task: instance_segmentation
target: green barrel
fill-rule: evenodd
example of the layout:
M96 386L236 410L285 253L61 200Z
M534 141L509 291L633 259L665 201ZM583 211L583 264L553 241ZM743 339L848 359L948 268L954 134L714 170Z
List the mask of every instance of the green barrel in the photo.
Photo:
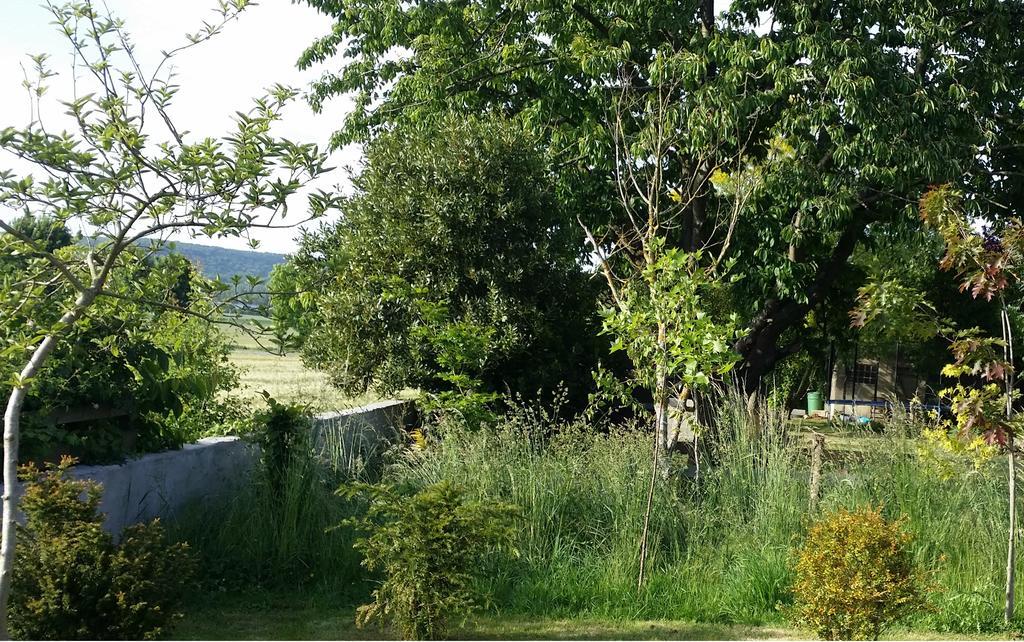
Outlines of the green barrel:
M821 411L824 409L822 395L819 391L810 391L807 396L807 410L809 414L816 411Z

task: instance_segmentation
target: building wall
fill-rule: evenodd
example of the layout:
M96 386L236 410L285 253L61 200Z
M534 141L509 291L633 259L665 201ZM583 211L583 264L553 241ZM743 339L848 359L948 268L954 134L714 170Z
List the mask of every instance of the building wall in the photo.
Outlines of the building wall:
M852 383L847 378L847 364L839 362L833 370L827 410L830 416L841 414L871 417L872 411L880 407L876 402L886 402L895 398L902 401L904 396L901 388L896 385L896 365L894 360L880 359L859 359L860 364L878 364L878 379L877 386L873 383Z

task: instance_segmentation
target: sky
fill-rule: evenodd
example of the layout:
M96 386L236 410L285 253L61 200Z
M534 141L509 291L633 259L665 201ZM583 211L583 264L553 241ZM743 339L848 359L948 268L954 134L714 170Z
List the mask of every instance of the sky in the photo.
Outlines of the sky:
M232 113L249 109L251 99L276 82L305 89L310 80L321 75L323 67L300 72L294 64L306 46L316 38L330 32L332 21L312 8L285 0L259 0L213 39L174 58L179 91L170 110L180 127L201 136L219 136L230 130ZM61 74L50 81L49 100L41 107L44 120L59 121L64 108L54 101L70 97L70 47L51 23L52 18L39 0L3 0L0 15L0 97L0 126L25 126L31 117L28 97L21 85L24 78L22 67L30 68L29 54L49 53L49 66ZM158 61L161 51L185 43L184 34L196 32L204 19L214 18L215 0L105 0L111 12L125 20L127 32L133 37L142 66L150 67ZM344 100L335 99L317 115L301 99L290 106L275 133L297 141L315 142L325 147L331 132L338 127L349 106ZM334 153L330 164L338 168L319 186L345 190L348 184L344 167L358 164L360 149L352 146ZM261 242L259 250L288 253L296 248L294 229L253 233ZM242 239L201 240L197 241L235 248L248 247ZM0 157L0 167L15 167L7 158ZM305 209L302 202L293 205L292 211Z

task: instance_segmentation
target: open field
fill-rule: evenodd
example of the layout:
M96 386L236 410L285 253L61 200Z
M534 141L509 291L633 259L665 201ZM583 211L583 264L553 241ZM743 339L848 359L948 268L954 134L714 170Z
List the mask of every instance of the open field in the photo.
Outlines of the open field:
M322 412L356 407L381 400L380 396L370 393L353 397L332 386L326 373L306 368L296 351L285 355L275 354L260 346L254 338L239 330L233 328L227 331L234 345L231 359L241 372L238 394L244 399L260 400L262 390L266 391L278 401L289 403L293 402L305 404L315 411ZM403 391L396 397L407 398L413 396L415 391ZM266 347L272 347L266 342Z

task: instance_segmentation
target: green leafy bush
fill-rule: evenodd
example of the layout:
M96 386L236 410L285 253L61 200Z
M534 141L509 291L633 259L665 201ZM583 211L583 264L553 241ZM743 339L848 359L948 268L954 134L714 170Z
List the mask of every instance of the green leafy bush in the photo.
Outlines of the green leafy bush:
M421 300L417 305L424 323L413 330L412 337L423 344L434 356L437 366L434 391L427 390L420 401L421 408L427 415L440 415L453 414L471 428L477 428L486 423L493 423L497 417L492 408L501 395L494 392L487 392L481 377L491 355L494 332L494 328L468 321L452 322L446 306Z
M25 526L19 526L19 543L15 565L9 616L12 635L26 639L150 639L159 636L175 617L185 590L194 573L194 562L187 544L165 544L163 528L157 521L126 528L118 545L102 527L103 517L98 511L101 489L99 483L66 479L66 473L75 460L66 457L57 465L50 464L42 472L32 464L23 468L22 476L26 484L20 506L25 516Z
M853 511L841 509L817 522L812 528L801 550L796 564L795 605L799 623L812 629L826 639L876 639L885 627L911 612L923 603L920 575L915 569L908 546L912 538L902 527L902 522L889 522L882 516L880 508L865 508Z
M513 507L499 503L466 502L461 490L449 482L443 481L411 494L404 494L386 486L352 485L343 488L343 494L350 497L361 495L369 497L369 507L365 515L344 522L370 534L356 541L355 547L364 555L363 565L370 571L382 571L383 579L373 594L374 601L357 609L357 624L361 626L376 618L388 620L405 639L438 639L444 637L453 618L467 615L476 603L472 585L474 573L484 555L493 550L511 550Z
M405 128L381 135L367 146L363 170L353 177L354 194L341 205L345 215L338 222L307 232L290 263L295 269L279 272L277 282L286 292L299 291L311 294L271 302L280 336L295 335L301 342L304 363L329 373L333 382L351 394L361 394L369 388L384 396L407 387L437 394L464 388L465 381L451 381L452 363L443 363L447 341L465 336L462 330L470 326L486 330L485 360L461 371L474 379L475 392L532 396L563 383L582 401L590 386L589 373L604 348L596 335L598 284L583 267L588 253L575 220L559 202L545 157L536 150L537 141L518 125L502 119L450 118L430 128ZM445 311L442 323L425 306Z
M214 304L208 292L210 286L185 258L175 255L151 257L140 251L126 255L125 274L119 274L105 288L115 295L97 300L89 316L76 324L56 345L53 356L36 377L25 402L20 455L24 461L57 461L61 455L72 455L92 464L116 461L129 454L174 448L199 436L195 429L202 424L190 416L237 385L238 372L229 360L230 345L226 336L205 320L165 307L179 304L198 314L211 314ZM4 308L0 320L0 399L9 396L11 382L26 360L21 341L55 322L63 310L58 292L41 292L31 306ZM25 278L28 265L9 257L0 263L0 287L9 287ZM66 260L79 260L88 247L71 244L54 249ZM160 304L142 305L130 301L139 291Z
M271 491L278 495L282 492L288 471L296 461L297 457L307 454L311 427L308 410L300 404L284 404L277 402L265 390L262 394L267 404L267 409L255 416L254 439L260 448L262 467L267 476Z

